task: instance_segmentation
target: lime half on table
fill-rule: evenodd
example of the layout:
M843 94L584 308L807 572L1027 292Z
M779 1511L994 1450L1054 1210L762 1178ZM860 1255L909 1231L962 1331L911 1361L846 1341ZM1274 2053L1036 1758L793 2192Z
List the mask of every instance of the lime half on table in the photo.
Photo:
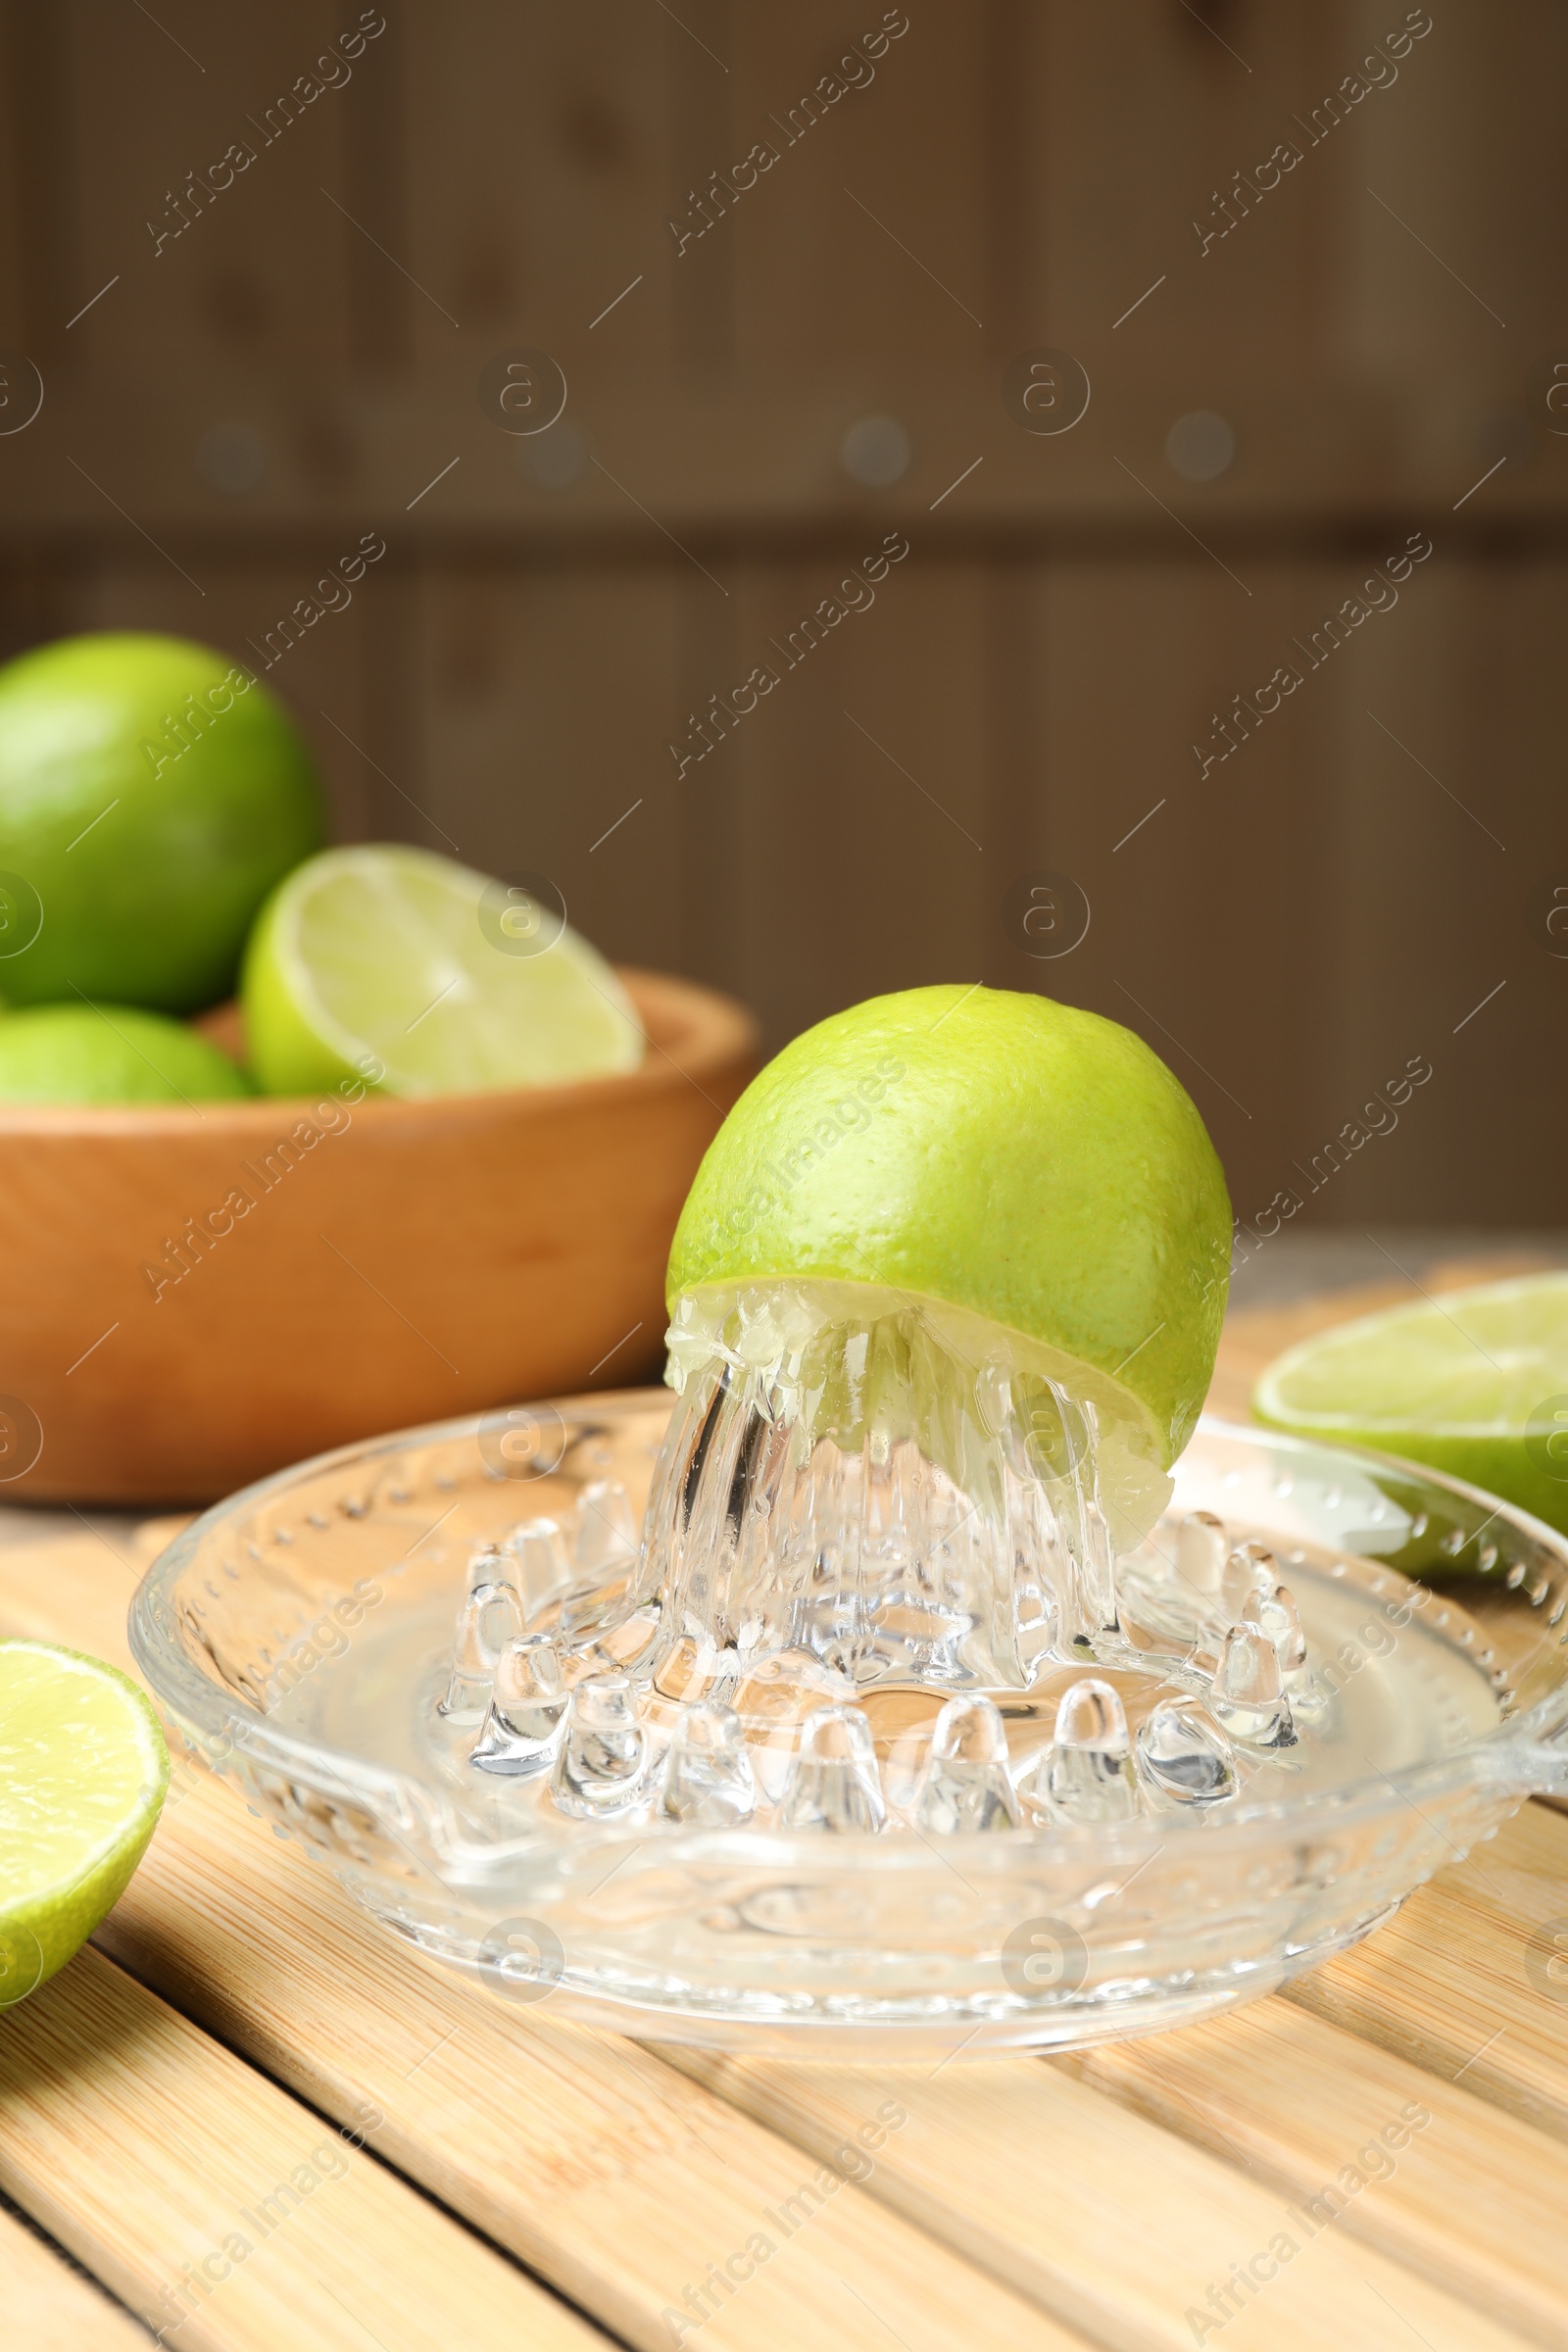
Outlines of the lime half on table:
M79 1653L34 1641L0 1641L0 2010L24 1997L67 1962L119 1898L141 1858L162 1806L169 1776L168 1754L157 1719L145 1695L119 1670Z
M623 1072L642 1062L646 1045L637 1014L611 965L567 925L548 887L495 880L440 856L397 844L330 850L307 861L282 883L263 910L246 953L242 993L252 1067L269 1094L306 1094L358 1075L393 1096L424 1096L558 1083Z
M1252 1401L1258 1419L1300 1436L1355 1443L1430 1464L1511 1501L1568 1533L1568 1272L1533 1275L1412 1302L1340 1326L1298 1345L1274 1361L1257 1381Z

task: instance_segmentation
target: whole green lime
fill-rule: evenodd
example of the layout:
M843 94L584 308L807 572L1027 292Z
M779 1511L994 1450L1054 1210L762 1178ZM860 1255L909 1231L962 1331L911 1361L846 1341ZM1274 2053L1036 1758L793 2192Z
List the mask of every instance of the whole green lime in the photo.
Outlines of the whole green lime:
M212 1044L181 1023L128 1005L74 1004L40 1006L0 1015L0 1101L95 1103L169 1102L246 1098L256 1091L241 1070Z
M0 669L0 1000L30 1004L82 994L178 1011L209 1004L229 992L250 922L272 883L318 845L323 830L318 783L309 752L280 705L245 668L209 648L171 637L125 633L73 637L23 656Z
M876 998L827 1019L788 1045L740 1097L705 1156L679 1221L668 1270L668 1296L782 1275L865 1283L949 1302L1038 1340L1124 1393L1166 1466L1191 1435L1211 1376L1227 1291L1232 1223L1223 1172L1196 1107L1173 1074L1135 1034L1108 1019L1037 996L947 984Z

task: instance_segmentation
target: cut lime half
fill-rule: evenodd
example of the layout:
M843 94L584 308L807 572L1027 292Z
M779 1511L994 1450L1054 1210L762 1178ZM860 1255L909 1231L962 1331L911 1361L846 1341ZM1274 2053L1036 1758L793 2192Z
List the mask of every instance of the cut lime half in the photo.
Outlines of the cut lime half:
M1516 1503L1568 1532L1568 1272L1532 1275L1400 1305L1313 1336L1275 1359L1256 1383L1252 1405L1259 1419L1297 1434L1359 1444L1428 1463Z
M118 1669L72 1650L21 1640L0 1642L0 2009L24 1997L68 1961L120 1896L142 1855L162 1805L169 1778L168 1754L157 1719L145 1695Z
M252 1065L270 1094L304 1094L357 1075L394 1096L421 1096L558 1083L623 1072L641 1063L646 1041L629 998L610 965L566 924L546 884L499 882L435 854L396 845L371 845L328 851L307 861L280 885L259 917L246 956L242 990Z

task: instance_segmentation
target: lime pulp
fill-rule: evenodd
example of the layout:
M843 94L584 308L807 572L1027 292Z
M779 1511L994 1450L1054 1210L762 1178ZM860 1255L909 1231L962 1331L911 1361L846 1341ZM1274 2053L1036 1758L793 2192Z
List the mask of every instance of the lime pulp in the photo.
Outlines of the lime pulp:
M77 1652L31 1641L0 1641L0 2008L24 1998L68 1961L122 1893L144 1850L168 1788L169 1759L156 1715L143 1693L119 1670Z

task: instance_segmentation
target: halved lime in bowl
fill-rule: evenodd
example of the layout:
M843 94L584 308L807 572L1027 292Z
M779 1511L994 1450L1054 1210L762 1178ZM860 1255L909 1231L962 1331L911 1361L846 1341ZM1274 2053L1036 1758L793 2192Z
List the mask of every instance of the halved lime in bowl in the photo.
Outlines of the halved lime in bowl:
M1280 1355L1259 1377L1251 1402L1259 1420L1302 1436L1357 1444L1432 1465L1517 1504L1568 1533L1568 1271L1539 1273L1402 1304L1315 1335Z
M624 1072L642 1062L646 1041L635 1011L612 966L567 925L547 885L493 879L429 851L385 844L335 849L310 859L286 878L263 909L247 950L241 990L252 1067L266 1092L306 1094L357 1075L389 1094L414 1097L559 1083Z

